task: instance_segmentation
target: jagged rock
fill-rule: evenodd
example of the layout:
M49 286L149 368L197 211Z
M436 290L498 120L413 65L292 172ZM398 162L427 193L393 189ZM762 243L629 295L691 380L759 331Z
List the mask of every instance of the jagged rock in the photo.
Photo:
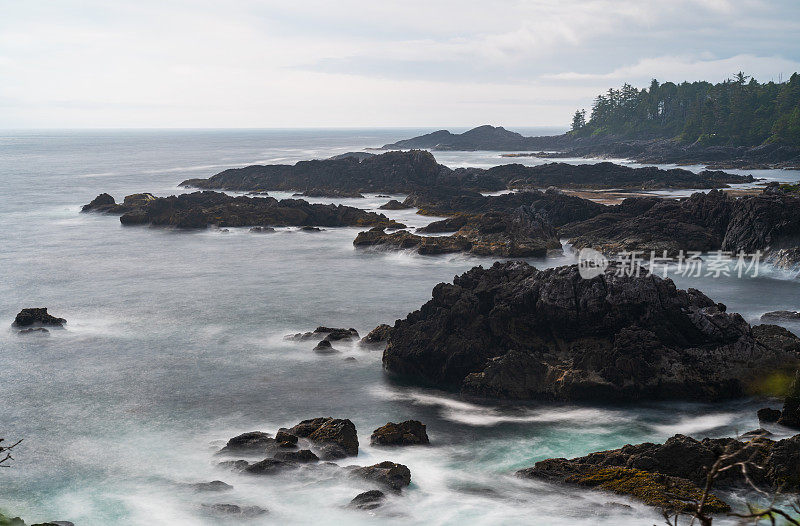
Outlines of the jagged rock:
M82 211L85 212L92 210L96 210L105 207L116 204L115 200L112 196L107 193L103 193L94 198L89 204L82 206Z
M776 409L766 408L762 408L757 411L757 415L759 422L768 423L775 423L780 419L781 415L781 411Z
M790 387L786 396L781 416L777 423L793 429L800 429L800 370L798 370Z
M320 327L314 332L321 333L327 333L324 340L330 341L353 340L357 340L360 336L357 330L353 328L346 329L338 328L332 328Z
M225 446L218 453L258 452L263 452L267 449L276 445L276 440L267 433L259 431L252 431L237 436L230 439Z
M375 445L394 446L417 445L428 444L429 440L426 431L426 426L420 422L415 420L408 420L398 424L391 422L373 431L371 438L371 444Z
M412 207L403 203L395 199L391 199L391 200L384 204L379 207L379 209L388 210L402 210L412 208Z
M380 324L367 334L360 342L362 344L377 344L386 342L388 338L391 331L391 326L386 324Z
M290 199L279 200L269 197L232 196L220 192L204 191L165 197L136 198L119 205L111 204L94 207L87 205L83 210L121 215L120 220L122 224L129 225L149 224L155 226L168 226L180 228L207 228L210 224L220 228L254 226L298 226L303 227L378 226L389 227L402 225L380 214L342 205L324 204L311 204L304 200Z
M782 311L774 311L765 313L761 316L761 320L800 320L800 312L794 311L780 310Z
M414 248L421 254L438 254L456 252L467 252L484 256L515 257L541 257L546 255L549 250L562 249L554 228L542 216L531 210L522 207L510 213L496 212L472 215L461 215L431 224L427 227L418 229L419 232L432 232L455 231L451 236L421 236L404 231L388 234L378 227L366 232L360 232L354 242L354 246L372 246L381 245L404 249Z
M348 505L348 507L364 510L372 510L381 506L385 500L386 496L381 490L369 490L358 495L352 499Z
M328 459L343 458L347 456L355 456L358 452L358 440L356 428L349 419L335 419L331 417L321 417L312 419L304 420L287 431L298 437L304 438L324 446L337 446L324 451L323 458Z
M278 460L287 462L306 463L319 461L319 457L310 450L304 449L306 450L290 451L285 451L276 453L273 458Z
M67 323L65 319L52 316L47 312L47 308L24 308L17 314L12 326L19 327L42 326L61 327Z
M218 503L216 504L201 504L202 508L215 515L227 517L253 518L267 514L270 510L256 506L241 506L233 504Z
M298 437L290 433L285 430L281 429L276 433L275 440L280 444L289 443L287 444L296 445L298 441Z
M762 428L757 429L743 433L740 437L742 439L747 439L747 440L756 438L761 437L767 437L774 436L774 434L767 430Z
M488 269L476 267L447 284L436 285L431 301L395 324L382 360L386 371L410 381L445 388L459 388L467 394L512 399L607 400L682 399L715 400L742 396L766 374L783 372L800 364L800 340L789 333L778 333L774 325L751 328L740 315L721 311L718 305L696 289L678 290L671 280L648 274L643 268L638 276L625 274L613 261L602 275L583 280L576 265L540 271L523 262L497 263Z
M205 492L209 492L228 491L233 489L233 486L219 480L215 480L210 482L205 482L190 484L190 487L196 491Z
M410 484L411 480L411 475L410 471L406 466L389 461L385 461L374 465L362 467L353 466L348 468L352 476L378 483L387 488L398 491Z

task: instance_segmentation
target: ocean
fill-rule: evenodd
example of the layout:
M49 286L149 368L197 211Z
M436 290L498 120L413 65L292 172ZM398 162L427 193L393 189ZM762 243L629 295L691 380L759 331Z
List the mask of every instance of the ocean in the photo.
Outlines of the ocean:
M284 342L283 335L311 330L320 325L355 328L363 335L380 323L392 323L427 302L434 285L493 259L462 255L428 257L404 252L355 250L351 243L359 228L330 228L314 234L287 227L269 235L252 234L246 228L185 232L143 227L122 227L116 216L80 214L80 207L104 191L120 199L136 191L165 196L185 191L176 184L187 178L206 177L230 167L262 163L288 163L377 146L431 130L379 129L375 130L121 130L0 132L0 324L8 327L0 332L0 438L23 441L14 451L13 467L0 470L0 510L28 521L69 520L79 526L228 524L201 506L220 502L267 508L270 514L248 520L247 524L355 524L380 522L390 524L654 524L664 522L659 512L624 497L518 479L513 472L549 457L571 457L642 441L662 441L678 432L700 438L728 436L758 428L755 411L769 401L743 400L721 404L651 403L626 406L537 403L518 405L468 402L451 393L397 384L382 373L380 353L341 343L342 355L321 356L312 352L313 342ZM389 459L409 466L413 484L376 516L344 506L371 485L310 468L276 476L251 477L218 468L215 452L228 438L253 429L271 433L317 415L349 418L356 424L361 445L359 455L341 463L366 465ZM757 277L674 277L679 287L696 287L754 323L765 311L799 308L800 280L794 274L763 266ZM369 434L385 422L416 419L426 423L432 446L386 450L369 446ZM19 309L40 306L68 320L65 330L52 330L49 336L20 336L9 327ZM434 152L439 162L453 167L546 162L532 158L503 159L497 152ZM227 493L196 493L187 484L220 479L235 487ZM375 209L387 200L371 194L364 199L308 199ZM411 211L386 211L389 216L415 227L434 220ZM528 261L539 268L575 263L577 257L568 250L561 256ZM800 171L765 170L745 173L774 180L800 180ZM785 326L800 334L800 324Z

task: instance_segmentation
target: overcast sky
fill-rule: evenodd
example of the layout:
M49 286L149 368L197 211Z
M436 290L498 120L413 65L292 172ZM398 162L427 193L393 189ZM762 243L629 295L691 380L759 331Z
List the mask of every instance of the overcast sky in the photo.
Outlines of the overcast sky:
M128 0L0 0L0 127L162 127L469 126L487 123L508 126L567 125L575 108L589 106L594 95L625 81L644 88L653 76L661 80L723 80L740 69L765 81L800 70L800 3L796 0L527 0L400 0Z

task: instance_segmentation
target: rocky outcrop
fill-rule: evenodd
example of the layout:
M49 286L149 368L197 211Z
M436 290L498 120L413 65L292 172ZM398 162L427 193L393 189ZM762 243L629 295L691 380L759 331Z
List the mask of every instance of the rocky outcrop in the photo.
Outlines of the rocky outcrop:
M424 445L429 444L425 424L415 420L410 420L399 423L390 422L374 431L370 437L372 445L389 446Z
M251 431L237 436L230 439L224 447L219 452L223 454L248 452L255 453L259 453L263 452L276 444L276 440L267 433L259 431Z
M800 312L794 311L781 310L779 311L773 311L765 313L761 316L761 320L800 320Z
M757 411L757 417L760 423L773 423L777 422L781 415L781 411L779 410L768 408L762 408Z
M760 251L772 260L787 268L800 263L800 197L788 194L774 195L766 191L760 195L735 199L720 191L713 190L707 193L696 193L683 200L654 200L650 198L630 198L587 220L567 224L559 229L560 234L567 237L576 248L590 247L608 253L627 251L655 252L660 257L665 250L670 256L682 251L722 251L750 254Z
M321 417L303 421L291 428L286 432L301 438L305 438L321 447L323 451L322 458L331 459L357 455L359 443L355 426L349 419L335 419L331 417Z
M213 481L190 484L189 487L195 491L202 492L215 492L228 491L233 489L234 487L220 480L215 480Z
M370 192L393 193L407 193L429 186L450 185L486 191L502 190L506 187L501 181L485 174L454 174L452 170L437 163L433 155L425 151L414 150L405 152L397 151L365 157L350 156L323 160L302 161L292 165L258 165L226 170L207 179L192 179L181 182L181 186L205 189L216 189L241 191L266 190L311 191L317 195L322 194L339 196Z
M120 220L123 225L139 225L168 226L180 228L206 228L210 225L221 227L270 226L323 226L327 227L350 226L364 226L401 227L404 226L382 215L343 205L323 204L311 204L304 200L286 199L279 201L271 197L232 196L218 192L205 191L160 198L147 198L137 197L122 204L106 203L107 199L101 199L101 204L94 205L98 198L83 208L84 212L99 212L121 215ZM149 194L135 194L140 196Z
M399 491L410 484L411 480L411 472L407 466L389 461L385 461L374 465L362 467L354 466L349 468L351 476L379 484L388 489Z
M685 143L675 139L661 138L651 138L641 139L600 134L586 137L579 137L569 133L555 136L526 137L499 127L484 125L461 134L452 134L447 129L386 145L383 149L406 148L423 148L437 150L462 150L531 151L540 153L528 154L514 154L538 157L573 158L578 157L625 158L648 164L708 164L724 168L750 169L774 167L790 167L800 165L800 148L776 143L752 147L742 146L704 146L698 142Z
M457 252L468 252L476 255L506 257L544 257L549 250L561 250L561 244L557 237L555 230L544 217L531 210L522 207L511 213L494 212L472 215L464 214L433 223L417 232L437 232L453 231L451 236L421 236L404 231L388 234L379 228L360 233L354 241L354 246L386 246L403 249L414 249L421 254L437 254Z
M696 289L678 290L672 281L642 271L639 276L619 272L614 262L602 274L592 279L582 279L576 265L540 271L523 262L497 263L488 269L477 267L447 283L436 285L431 301L394 324L382 359L387 372L410 381L447 388L455 388L472 395L510 399L607 400L674 399L715 400L743 396L766 374L784 372L800 363L800 340L789 332L751 328L739 314L730 313Z
M12 325L15 327L39 327L43 326L56 327L62 327L67 323L66 319L53 316L48 313L46 308L23 308L16 316Z
M240 506L235 504L221 503L216 503L214 504L201 504L202 508L207 512L216 516L223 517L231 517L247 519L262 516L269 513L269 510L256 506Z
M663 444L646 443L635 445L627 445L620 449L598 452L575 459L549 459L517 472L519 476L570 484L585 485L632 496L652 505L673 510L685 510L686 502L677 497L697 498L705 484L710 467L723 455L730 455L723 465L746 461L764 469L748 469L748 475L757 486L767 490L794 493L800 492L800 435L777 441L759 437L746 441L729 438L696 440L683 435L675 435ZM723 489L749 487L740 468L721 471L714 481L714 489ZM717 497L712 497L713 507L707 511L726 511L730 507Z

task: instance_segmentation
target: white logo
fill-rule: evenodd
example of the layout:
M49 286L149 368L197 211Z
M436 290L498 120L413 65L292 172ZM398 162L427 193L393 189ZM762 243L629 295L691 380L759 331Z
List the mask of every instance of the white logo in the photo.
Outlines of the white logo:
M590 279L598 276L604 273L609 264L609 260L603 254L596 250L589 248L584 248L580 250L578 257L578 268L580 276L585 279Z

